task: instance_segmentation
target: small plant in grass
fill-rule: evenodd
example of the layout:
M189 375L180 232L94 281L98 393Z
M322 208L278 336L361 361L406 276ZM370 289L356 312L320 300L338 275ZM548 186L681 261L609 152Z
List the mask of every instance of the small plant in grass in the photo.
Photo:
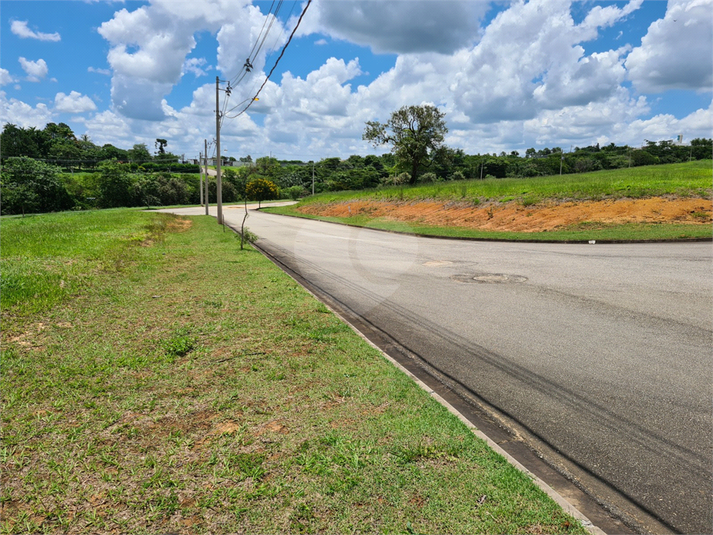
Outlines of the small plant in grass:
M259 236L250 231L249 227L243 226L238 234L240 238L241 244L241 251L244 247L245 242L252 243L256 242L259 238Z
M166 354L173 357L181 357L186 355L196 347L197 342L197 338L189 335L186 330L179 330L174 336L169 339L162 342L162 346Z
M537 196L531 195L527 195L520 200L520 204L524 207L525 207L531 206L536 204L541 201L540 200Z

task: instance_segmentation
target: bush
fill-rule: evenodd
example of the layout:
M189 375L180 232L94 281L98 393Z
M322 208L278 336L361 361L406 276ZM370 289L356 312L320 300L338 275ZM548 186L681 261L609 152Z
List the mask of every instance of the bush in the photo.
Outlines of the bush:
M437 177L435 173L429 172L427 172L420 176L420 177L419 181L423 183L431 183L437 181Z
M305 189L301 186L292 186L282 191L289 198L296 201L302 196L304 196L306 193Z
M398 175L391 175L384 178L382 180L383 185L401 185L410 183L411 176L408 172L404 172Z
M631 161L633 166L637 166L654 165L659 163L659 158L651 154L645 150L633 150L631 153Z
M128 171L130 165L118 163L115 159L109 161L105 161L100 164L101 174L99 185L99 204L102 208L125 207L133 205L131 178Z
M74 206L74 202L62 182L60 175L60 168L26 157L12 157L5 160L0 177L0 188L2 199L2 214L38 213L67 210Z

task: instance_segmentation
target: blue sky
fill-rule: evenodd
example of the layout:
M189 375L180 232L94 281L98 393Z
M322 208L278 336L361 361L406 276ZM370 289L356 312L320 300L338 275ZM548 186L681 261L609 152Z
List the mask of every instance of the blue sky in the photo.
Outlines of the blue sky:
M387 120L391 112L405 105L432 103L444 110L449 128L446 143L471 153L604 143L640 145L647 139L712 137L713 35L713 0L637 0L614 2L555 0L510 1L405 0L314 0L273 76L249 111L223 123L222 142L229 155L267 155L301 160L384 152L361 141L365 120ZM1 0L0 5L0 122L42 128L48 122L67 122L78 136L86 133L97 144L109 143L124 148L166 137L170 151L193 158L215 134L215 75L234 80L266 22L271 3L242 0L153 0L149 1ZM254 94L277 57L306 2L284 2L251 72L232 92L229 108Z

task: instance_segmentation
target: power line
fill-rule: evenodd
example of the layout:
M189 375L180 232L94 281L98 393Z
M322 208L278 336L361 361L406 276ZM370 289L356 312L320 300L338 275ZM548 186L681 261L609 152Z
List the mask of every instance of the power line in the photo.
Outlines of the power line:
M235 116L230 118L235 118L246 112L255 100L258 100L258 97L264 87L274 72L296 32L299 27L302 20L310 5L312 0L308 0L306 5L301 14L287 42L283 47L279 56L266 78L254 96L250 100L245 108Z
M226 95L221 111L221 127L224 118L226 115L249 100L247 98L228 110L228 104L231 94L231 90L241 83L245 78L254 68L253 64L263 48L265 43L282 7L284 0L279 0L275 6L276 0L273 0L262 27L244 65L232 79L227 82ZM281 25L282 29L271 48L271 54L279 40L284 34L285 28ZM294 1L288 15L288 20L294 10L297 1Z
M266 38L270 31L276 19L282 4L283 0L279 0L278 6L273 13L273 8L275 4L275 0L273 1L263 23L263 25L253 46L247 58L245 63L241 69L231 80L232 86L237 86L247 74L252 71L254 62L262 47ZM266 32L265 27L269 21L270 23ZM258 49L258 44L260 45Z

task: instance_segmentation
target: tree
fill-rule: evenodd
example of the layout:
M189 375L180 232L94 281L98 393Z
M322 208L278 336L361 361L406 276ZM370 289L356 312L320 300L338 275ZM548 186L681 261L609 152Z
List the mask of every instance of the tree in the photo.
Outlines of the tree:
M26 129L7 122L4 127L1 135L0 133L0 154L3 160L10 157L17 157L44 158L48 149L49 140L46 133L33 127Z
M167 144L168 143L166 139L157 138L155 144L155 148L156 146L159 155L161 155L165 154L165 148Z
M60 179L60 169L51 165L25 157L20 158L12 157L6 160L0 175L0 190L2 198L2 214L37 213L66 210L72 207L74 203Z
M257 200L260 208L261 200L270 200L279 198L279 190L276 184L269 180L262 178L255 178L246 185L246 195L249 200Z
M362 138L376 146L388 144L392 146L391 152L395 155L398 162L410 169L410 183L414 184L418 179L418 174L420 170L428 160L430 153L440 147L448 130L444 120L445 113L430 104L420 106L405 106L392 113L388 121L384 124L377 121L368 121Z
M133 145L133 148L128 151L128 154L131 161L135 163L141 163L151 161L152 157L146 145L142 143Z
M51 143L58 142L76 142L77 140L75 135L71 128L66 124L62 122L58 124L51 122L45 126L44 131Z
M108 160L115 159L121 162L127 161L129 157L128 151L118 148L110 144L104 144L99 153L99 160Z
M690 149L689 156L697 160L704 159L710 159L713 155L713 144L711 139L706 139L696 138L691 141L690 145Z
M102 208L106 208L131 206L132 202L131 179L128 173L128 165L119 163L114 160L105 161L100 165L101 173L101 177L99 185L99 203Z
M280 165L277 159L269 156L258 158L255 162L256 167L256 171L260 174L268 176L273 178L280 169Z

